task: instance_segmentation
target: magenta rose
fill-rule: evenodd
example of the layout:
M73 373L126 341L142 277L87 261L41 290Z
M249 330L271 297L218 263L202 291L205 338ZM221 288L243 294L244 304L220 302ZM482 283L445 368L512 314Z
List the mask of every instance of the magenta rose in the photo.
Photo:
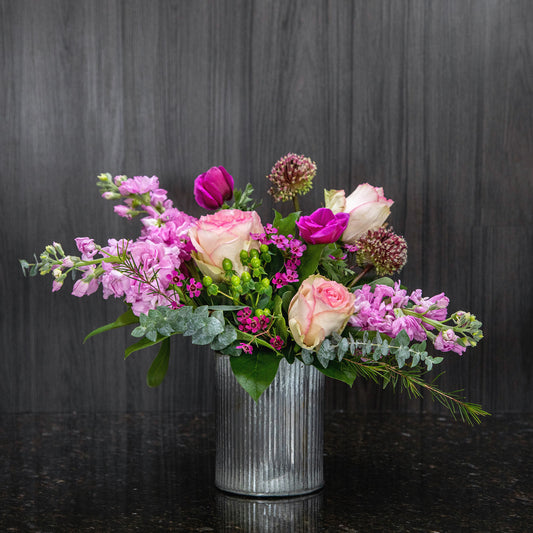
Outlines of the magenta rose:
M318 208L315 212L308 216L302 216L296 223L299 229L301 236L305 242L312 244L324 244L336 242L341 237L347 226L349 218L349 213L342 213L334 214L329 208Z
M346 199L344 191L340 190L325 191L326 207L330 208L335 213L343 212L349 214L349 219L347 227L342 236L342 241L349 244L354 244L370 230L374 230L381 227L390 214L390 207L394 201L385 198L382 187L375 187L367 183L359 185Z
M334 332L341 333L354 312L355 296L351 293L341 284L317 275L313 275L304 280L289 306L288 315L289 328L296 343L303 348L311 350L320 345L328 335Z
M215 210L221 207L225 200L230 200L233 194L234 182L233 178L226 170L223 166L211 167L207 172L199 175L194 182L194 194L196 202L203 208L211 210Z
M216 281L224 280L224 271L222 267L223 260L227 258L231 260L235 271L240 275L245 271L240 259L241 250L259 249L261 243L251 238L250 234L264 233L264 229L258 214L254 211L243 211L232 209L225 209L213 214L200 217L196 225L189 230L189 235L193 246L196 251L192 255L201 272Z

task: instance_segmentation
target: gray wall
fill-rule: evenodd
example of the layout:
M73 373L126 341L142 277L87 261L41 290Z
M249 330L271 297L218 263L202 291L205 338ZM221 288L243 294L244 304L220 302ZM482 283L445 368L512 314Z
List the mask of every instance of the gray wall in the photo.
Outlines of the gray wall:
M139 226L114 216L111 205L99 198L94 182L99 172L158 175L180 208L195 215L203 214L192 198L193 178L211 166L223 164L242 186L250 179L265 202L261 212L266 219L272 207L264 177L278 157L289 151L310 155L319 167L315 191L302 201L307 212L319 206L323 187L352 189L363 180L382 186L395 203L391 223L409 242L409 260L401 281L430 295L443 290L451 297L453 309L469 308L485 322L486 340L461 358L451 353L441 383L446 389L466 388L470 401L480 401L491 411L532 411L531 314L531 204L533 157L533 4L529 1L225 1L1 0L0 5L0 160L2 225L0 403L1 412L168 410L200 411L213 410L213 367L210 353L177 338L167 379L157 391L147 388L144 377L154 353L138 353L123 361L123 349L131 340L125 330L81 342L87 332L114 319L123 309L120 302L103 301L99 293L81 300L70 295L69 287L51 295L51 279L23 279L16 259L29 257L54 239L73 251L75 236L91 236L101 243L109 237L134 236ZM357 383L353 389L329 382L327 408L363 411L434 410L436 406L383 392L373 384Z

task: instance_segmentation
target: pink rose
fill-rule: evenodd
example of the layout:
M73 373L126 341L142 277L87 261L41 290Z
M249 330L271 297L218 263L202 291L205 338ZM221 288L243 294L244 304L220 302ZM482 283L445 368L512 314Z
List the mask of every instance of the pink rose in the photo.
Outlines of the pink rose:
M241 250L259 249L260 243L250 237L250 233L264 233L264 229L258 214L254 211L243 211L232 209L226 209L211 215L202 216L198 221L188 232L193 246L196 251L192 255L201 272L216 281L224 279L224 271L221 264L226 257L231 261L234 269L240 276L245 270L240 259Z
M288 313L289 327L296 343L303 348L313 349L320 345L326 337L335 331L341 333L354 312L355 296L342 285L318 275L312 275L304 281L290 303Z
M334 213L343 212L348 213L350 216L347 227L342 236L342 241L350 244L354 244L364 235L370 230L374 230L381 227L390 214L390 207L394 202L385 198L382 188L365 183L358 186L353 193L344 199L344 191L325 191L325 197L326 207L330 208Z

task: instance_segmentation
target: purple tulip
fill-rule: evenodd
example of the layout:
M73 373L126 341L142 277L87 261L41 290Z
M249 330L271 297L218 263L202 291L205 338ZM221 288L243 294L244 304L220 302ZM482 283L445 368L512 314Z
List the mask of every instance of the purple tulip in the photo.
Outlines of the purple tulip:
M329 208L318 208L315 212L308 216L302 216L296 223L299 229L301 237L308 243L313 244L324 244L336 242L341 237L347 226L349 219L349 214L342 212L335 215Z
M211 210L215 210L221 207L225 200L230 200L233 195L234 181L232 177L223 166L211 168L206 172L197 177L194 184L194 194L196 202L203 208Z

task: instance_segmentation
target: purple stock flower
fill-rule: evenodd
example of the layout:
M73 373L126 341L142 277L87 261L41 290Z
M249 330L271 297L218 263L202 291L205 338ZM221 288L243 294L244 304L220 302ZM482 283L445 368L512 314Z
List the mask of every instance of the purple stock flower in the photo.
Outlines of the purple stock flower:
M435 348L440 351L444 352L453 351L461 355L466 351L466 347L458 344L458 338L453 329L449 329L439 333L439 335L435 338L434 343Z
M194 185L194 194L196 202L203 208L211 210L215 210L221 207L225 200L230 200L233 194L234 182L233 178L226 170L223 166L211 167L207 172L199 175L196 179Z
M143 194L148 192L153 191L159 188L159 179L155 176L150 177L144 176L135 176L135 177L122 181L119 186L119 191L121 195L126 196L130 194Z
M311 244L324 244L336 242L341 237L347 226L349 219L349 213L342 213L334 214L329 208L318 208L315 212L308 216L303 216L296 222L303 240Z

